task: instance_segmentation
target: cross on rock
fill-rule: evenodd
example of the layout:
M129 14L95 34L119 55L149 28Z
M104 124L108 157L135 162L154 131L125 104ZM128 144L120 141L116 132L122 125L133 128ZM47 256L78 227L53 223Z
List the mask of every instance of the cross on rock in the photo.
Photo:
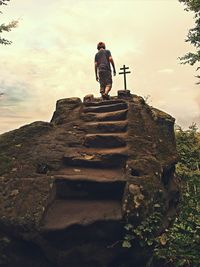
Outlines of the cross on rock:
M124 74L124 89L127 90L126 79L126 74L132 73L129 71L125 71L129 69L129 67L126 67L124 64L122 68L119 69L122 70L123 70L123 72L119 72L119 74Z

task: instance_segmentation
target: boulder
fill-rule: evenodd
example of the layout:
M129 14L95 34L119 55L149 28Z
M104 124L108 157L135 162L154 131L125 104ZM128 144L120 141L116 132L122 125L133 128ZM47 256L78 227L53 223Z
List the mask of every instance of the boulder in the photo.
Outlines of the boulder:
M83 102L78 98L69 98L58 100L56 104L56 109L50 122L36 122L22 127L16 130L0 135L0 266L12 267L25 266L60 267L64 266L77 267L83 266L114 267L122 262L126 266L144 266L146 258L142 256L142 250L139 246L134 252L121 247L124 234L124 227L127 222L131 223L134 228L154 212L159 211L162 217L163 227L166 227L168 220L176 210L179 197L179 185L174 174L175 170L175 165L178 160L174 131L174 118L164 112L149 106L143 98L121 90L117 96L103 101L90 95L85 97Z

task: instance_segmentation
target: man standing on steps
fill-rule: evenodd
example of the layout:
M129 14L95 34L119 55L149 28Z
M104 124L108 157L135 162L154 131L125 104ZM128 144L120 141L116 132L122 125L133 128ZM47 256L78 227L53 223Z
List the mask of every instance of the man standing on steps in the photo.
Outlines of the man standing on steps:
M108 94L110 91L112 87L112 77L110 63L111 63L113 69L113 73L114 77L116 74L115 65L113 59L109 50L106 50L105 43L101 42L100 41L97 45L98 53L96 53L95 58L95 71L96 79L100 84L100 92L102 96L103 99L109 99L109 95Z

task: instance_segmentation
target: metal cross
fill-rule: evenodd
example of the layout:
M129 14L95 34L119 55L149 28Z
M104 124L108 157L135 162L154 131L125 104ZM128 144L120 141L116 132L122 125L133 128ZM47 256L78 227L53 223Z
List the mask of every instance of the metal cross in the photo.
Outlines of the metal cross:
M124 67L119 69L124 71L123 72L119 72L119 74L124 74L124 86L125 90L127 90L126 85L126 74L131 73L130 71L125 71L129 69L129 67L127 67L124 65L122 66Z

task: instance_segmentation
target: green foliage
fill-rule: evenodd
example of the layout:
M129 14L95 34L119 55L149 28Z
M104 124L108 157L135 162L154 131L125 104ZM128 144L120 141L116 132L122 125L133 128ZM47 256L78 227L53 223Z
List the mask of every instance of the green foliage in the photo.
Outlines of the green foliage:
M154 252L156 259L162 259L166 262L170 263L170 266L195 267L200 267L200 202L200 172L199 168L200 164L200 140L196 125L192 125L187 131L184 131L180 128L176 131L177 147L180 157L180 161L177 167L177 174L182 180L182 198L180 208L180 212L178 216L175 220L171 228L168 229L165 234L166 241L164 245L160 242L157 242Z
M180 127L177 128L176 133L176 141L178 154L180 155L180 159L179 163L177 167L177 170L181 176L184 176L184 174L190 175L191 170L199 170L200 166L200 141L199 136L197 132L197 128L195 124L192 124L187 131L183 131Z
M155 210L151 215L139 224L136 228L131 224L129 224L125 225L126 234L124 240L122 244L123 247L128 248L132 247L132 241L137 240L139 243L141 247L150 246L151 246L155 243L155 239L157 235L161 225L162 214L159 210L157 211Z
M7 3L5 3L11 0L0 0L0 5L7 5Z
M200 9L200 1L198 0L178 0L183 3L187 6L186 9L188 11L195 11L193 12L198 13Z
M6 31L7 32L11 31L13 27L14 28L17 27L18 21L13 20L13 22L12 20L9 24L5 25L4 23L0 25L0 33L1 35L1 33ZM7 45L12 43L12 42L4 38L3 39L0 35L0 45L1 44ZM3 5L7 5L7 2L11 0L0 0L0 6ZM2 13L1 10L0 13Z
M194 64L199 62L200 60L200 1L198 0L179 0L179 2L183 2L186 7L185 10L188 11L193 12L194 14L195 23L195 27L189 30L187 37L186 42L190 42L196 49L196 52L190 52L180 58L183 64L187 64L194 65ZM197 77L200 78L199 74ZM196 69L199 70L199 67Z

